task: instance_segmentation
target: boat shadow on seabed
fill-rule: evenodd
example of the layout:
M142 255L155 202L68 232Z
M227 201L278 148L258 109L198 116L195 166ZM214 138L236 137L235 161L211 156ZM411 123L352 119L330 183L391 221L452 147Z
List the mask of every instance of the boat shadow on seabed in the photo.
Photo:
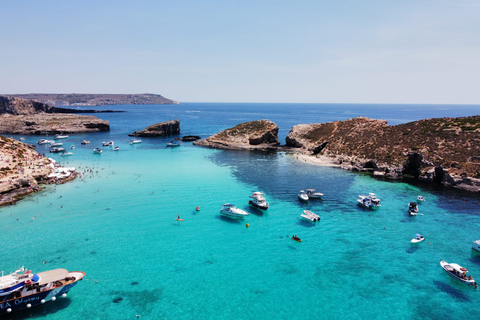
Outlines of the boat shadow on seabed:
M68 298L60 298L55 301L51 301L42 305L38 305L31 309L24 309L13 312L14 313L4 315L0 317L3 320L21 320L35 318L40 319L56 313L57 312L69 307L72 301Z

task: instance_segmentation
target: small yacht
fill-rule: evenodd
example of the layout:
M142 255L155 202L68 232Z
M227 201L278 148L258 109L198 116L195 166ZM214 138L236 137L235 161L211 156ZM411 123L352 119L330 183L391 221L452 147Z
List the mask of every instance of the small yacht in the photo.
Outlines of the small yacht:
M359 195L359 199L357 199L357 204L363 207L368 208L374 208L379 207L381 206L380 202L381 202L379 198L378 199L374 193L368 193L370 194L366 196L362 195Z
M54 137L54 139L65 139L69 137L68 135L56 134Z
M255 192L250 196L249 197L253 199L251 200L249 200L249 205L250 204L258 208L263 210L267 210L269 208L269 204L265 199L262 192Z
M141 143L142 141L139 139L134 139L136 140L131 140L130 143L130 145L137 144Z
M226 216L228 216L232 218L243 219L244 217L249 215L250 214L236 207L232 204L230 204L228 203L223 205L221 211L220 209L220 213Z
M467 274L468 270L465 268L455 263L448 263L441 259L440 264L446 273L451 277L468 285L471 285L477 287L477 285L472 276Z
M323 197L324 195L323 193L317 192L316 193L316 189L306 189L306 194L308 195L309 199L319 199Z
M166 147L179 147L180 145L181 144L177 141L172 141L168 143L167 142Z
M74 154L71 152L64 152L60 155L63 156L69 156Z
M411 243L418 243L425 240L426 239L422 236L424 235L419 234L415 234L415 239L414 237L411 241Z
M39 145L48 144L54 143L54 141L45 139L40 139L38 142Z
M59 147L63 146L63 143L51 142L50 145L50 147Z
M94 150L93 148L93 153L96 154L101 154L102 153L102 149L100 148L95 148Z
M114 146L114 142L112 141L108 141L110 142L103 142L102 145L105 146Z
M302 215L301 213L301 217L312 222L315 222L320 221L320 216L308 210L304 210L303 213Z
M299 200L303 201L307 201L309 200L309 196L307 194L304 190L300 190L300 193L298 195Z
M81 144L86 145L86 144L90 144L90 141L84 140L81 142Z
M57 153L64 152L65 150L65 148L58 147L54 147L48 152L53 153Z
M408 214L412 216L416 216L418 212L418 206L416 202L410 202L409 205L408 210Z
M480 252L480 240L475 240L477 241L474 241L472 245L472 249Z

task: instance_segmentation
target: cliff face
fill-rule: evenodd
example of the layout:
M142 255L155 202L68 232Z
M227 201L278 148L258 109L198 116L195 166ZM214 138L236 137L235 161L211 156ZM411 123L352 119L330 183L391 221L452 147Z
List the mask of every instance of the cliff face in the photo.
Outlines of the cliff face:
M363 118L356 118L345 121L341 121L319 124L296 125L291 130L286 139L287 146L298 148L303 152L325 157L347 169L358 171L370 171L377 175L384 175L390 178L396 179L409 176L422 181L437 182L447 185L473 191L480 191L480 116L455 118L428 119L395 126L388 126L386 121Z
M176 120L172 120L156 124L148 127L140 131L136 131L128 136L149 137L154 137L163 136L176 135L180 134L180 123L179 119L174 119Z
M237 149L260 150L275 148L279 145L278 138L278 126L270 120L258 120L249 122L242 123L232 128L224 130L219 133L205 139L194 141L193 144L207 147L227 149Z
M24 115L31 114L35 114L39 112L48 112L49 106L39 102L13 97L0 96L0 114Z

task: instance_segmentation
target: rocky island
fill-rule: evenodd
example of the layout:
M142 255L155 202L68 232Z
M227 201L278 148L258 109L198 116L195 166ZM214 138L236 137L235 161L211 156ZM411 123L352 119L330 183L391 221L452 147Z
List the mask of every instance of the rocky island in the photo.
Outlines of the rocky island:
M69 133L82 133L106 131L110 131L109 122L93 116L89 116L63 113L55 113L55 109L50 106L39 102L13 97L8 97L0 96L0 133L14 134L37 135Z
M174 119L176 120L172 120L152 125L140 131L136 131L128 136L149 137L154 137L165 136L176 135L180 134L180 123L179 119Z
M232 128L224 130L203 140L198 140L193 142L194 145L209 147L213 148L245 150L268 150L275 149L279 145L278 136L278 126L273 122L269 120L259 120L242 123Z

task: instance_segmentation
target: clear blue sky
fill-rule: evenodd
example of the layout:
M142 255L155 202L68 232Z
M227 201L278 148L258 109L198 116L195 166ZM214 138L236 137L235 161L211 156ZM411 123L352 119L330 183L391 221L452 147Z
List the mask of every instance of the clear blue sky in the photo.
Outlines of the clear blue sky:
M0 6L0 94L27 93L157 93L178 101L231 102L291 102L480 104L480 1L444 0L391 0L379 1L337 0L285 1L279 0L203 1L85 0L2 0Z

